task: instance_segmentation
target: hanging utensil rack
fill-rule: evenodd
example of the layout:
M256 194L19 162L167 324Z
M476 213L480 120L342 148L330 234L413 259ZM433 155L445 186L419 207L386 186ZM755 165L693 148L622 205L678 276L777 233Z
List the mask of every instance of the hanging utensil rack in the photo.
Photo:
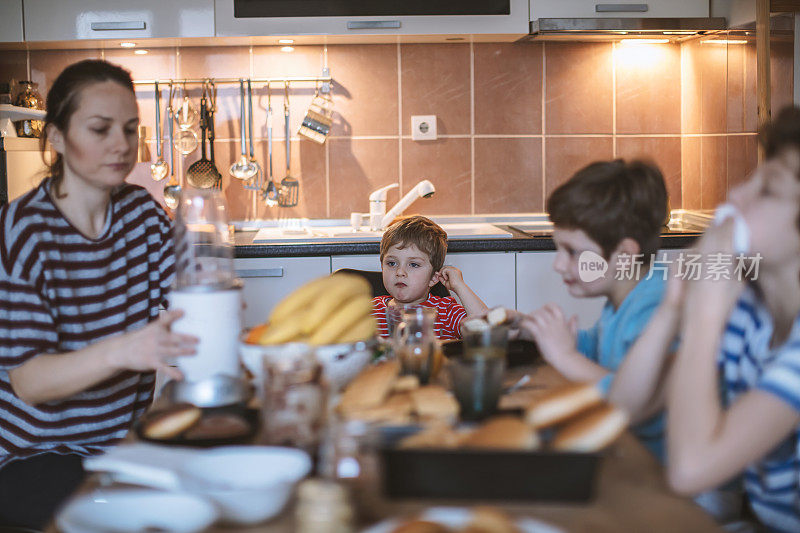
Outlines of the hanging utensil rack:
M331 87L332 79L329 68L324 68L322 76L309 76L253 78L198 78L176 79L167 79L135 80L133 85L153 85L157 82L160 84L203 84L212 82L217 85L226 84L239 84L240 80L245 80L249 79L251 83L275 84L292 83L317 83L321 84L321 92L329 92Z

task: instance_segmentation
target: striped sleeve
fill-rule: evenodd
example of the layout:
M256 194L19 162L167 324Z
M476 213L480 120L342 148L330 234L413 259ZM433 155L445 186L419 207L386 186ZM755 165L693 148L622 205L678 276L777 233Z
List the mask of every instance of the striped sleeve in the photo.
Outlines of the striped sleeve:
M168 307L166 297L169 291L176 272L174 247L173 230L172 224L165 210L158 204L154 202L155 208L157 210L158 228L158 234L160 238L160 243L158 266L158 282L163 298L161 304L164 308Z
M437 324L439 331L437 332L440 339L458 339L462 338L461 329L461 325L467 315L466 310L451 297L445 297L440 300L437 305L438 311Z
M785 344L765 370L757 386L760 390L771 393L800 412L800 338Z
M378 335L382 337L387 338L389 334L386 311L387 313L387 297L383 296L377 296L372 299L372 307L373 305L372 316L376 319Z
M58 335L54 321L43 298L31 283L9 276L3 271L0 275L0 344L0 369L7 370L17 367L39 353L53 352L58 350Z

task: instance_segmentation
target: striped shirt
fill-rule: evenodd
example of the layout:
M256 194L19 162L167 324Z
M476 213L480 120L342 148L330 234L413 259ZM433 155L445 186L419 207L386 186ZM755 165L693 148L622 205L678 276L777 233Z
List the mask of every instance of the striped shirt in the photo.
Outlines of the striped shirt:
M769 348L773 330L773 321L763 302L754 289L749 286L738 301L729 319L722 339L718 362L724 382L726 404L731 405L741 395L752 389L766 391L800 412L800 316L794 323L788 339L781 347ZM763 458L747 467L744 473L744 487L753 511L764 524L777 531L800 531L800 427L796 427L786 439Z
M429 294L426 300L422 302L421 306L437 309L437 316L434 326L434 332L437 337L442 340L461 338L460 326L467 314L464 308L452 297L439 297ZM392 300L392 296L378 296L373 299L373 314L376 318L379 336L389 337L389 330L387 322L387 304Z
M0 467L12 460L47 452L87 455L97 453L125 436L132 423L152 401L155 374L124 371L71 397L32 406L18 399L10 384L9 371L41 353L63 353L81 349L96 341L141 328L156 318L173 276L174 268L170 219L144 188L126 184L112 193L105 227L98 239L85 238L64 216L49 197L50 179L45 179L40 186L0 209L0 387Z

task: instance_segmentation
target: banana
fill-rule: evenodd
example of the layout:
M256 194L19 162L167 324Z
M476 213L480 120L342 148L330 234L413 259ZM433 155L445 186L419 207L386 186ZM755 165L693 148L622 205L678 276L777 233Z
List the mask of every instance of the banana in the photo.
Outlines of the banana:
M271 313L269 321L274 324L275 323L281 322L289 317L293 318L297 311L308 307L320 293L324 294L326 285L331 284L332 287L335 283L334 276L325 276L313 280L303 285L291 293L278 303Z
M376 322L373 316L370 314L360 319L350 327L345 330L337 339L335 343L351 343L365 340L373 336L376 330Z
M289 342L300 336L302 332L303 320L303 310L293 315L297 317L294 319L289 318L277 323L270 322L268 326L261 335L258 341L261 345L272 344L277 344Z
M303 320L303 333L311 335L319 328L327 324L332 314L337 313L337 308L341 310L343 302L356 296L363 296L370 299L372 293L370 285L363 277L349 274L337 274L330 277L331 283L325 287L325 291L320 293L316 300L312 302Z
M358 295L348 300L342 305L318 328L313 332L309 340L310 344L314 345L329 344L334 342L346 331L353 326L363 318L371 313L372 309L372 300L368 296Z

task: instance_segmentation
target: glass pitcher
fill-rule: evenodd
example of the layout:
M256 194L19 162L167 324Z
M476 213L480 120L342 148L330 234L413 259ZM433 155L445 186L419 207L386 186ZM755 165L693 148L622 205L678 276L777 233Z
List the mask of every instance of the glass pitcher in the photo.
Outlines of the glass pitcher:
M437 316L437 309L419 306L414 308L402 310L402 323L397 325L394 335L395 351L400 361L403 374L416 375L423 386L429 382L434 372L439 343L434 331L434 327Z

